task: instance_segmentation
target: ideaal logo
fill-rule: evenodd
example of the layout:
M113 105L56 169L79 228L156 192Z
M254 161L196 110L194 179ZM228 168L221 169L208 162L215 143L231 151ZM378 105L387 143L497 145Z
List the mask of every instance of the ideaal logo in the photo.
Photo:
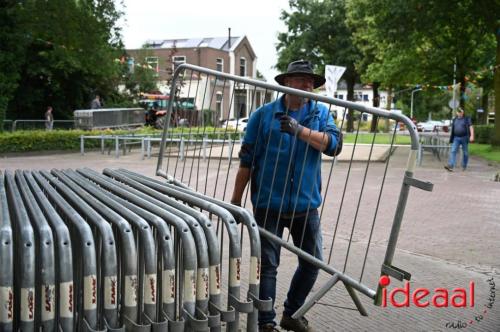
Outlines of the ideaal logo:
M403 288L396 287L389 292L389 296L386 287L390 284L390 278L387 276L381 276L379 283L382 287L382 307L387 307L388 299L389 298L389 303L394 307L409 307L411 303L418 307L427 307L431 305L437 308L448 307L474 307L474 293L475 285L473 281L470 282L468 288L455 288L450 291L444 288L437 288L433 290L430 290L426 288L420 287L412 291L410 287L410 282L406 281ZM399 294L403 295L403 299L400 303L394 298Z
M389 293L386 288L390 283L390 278L387 276L381 276L379 283L382 288L382 307L387 307L388 303L392 306L397 308L404 307L409 307L411 303L417 307L427 307L431 305L437 308L444 308L448 307L463 308L468 307L475 308L475 285L474 281L470 281L467 288L455 288L450 291L444 288L437 288L432 291L422 287L411 290L410 284L407 280L403 288L394 288ZM484 309L469 320L450 321L445 324L445 328L461 329L469 327L482 321L488 313L488 309L492 309L495 301L496 287L493 277L486 279L490 289L487 300L483 305ZM397 294L400 294L404 297L399 297L399 303L396 299Z

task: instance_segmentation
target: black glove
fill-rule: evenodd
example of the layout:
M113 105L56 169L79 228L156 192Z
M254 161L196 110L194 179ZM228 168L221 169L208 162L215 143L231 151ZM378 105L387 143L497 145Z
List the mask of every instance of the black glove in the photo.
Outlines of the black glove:
M304 127L298 123L298 121L291 117L287 115L283 115L280 119L280 131L283 132L287 133L291 135L299 135L301 131L302 131Z

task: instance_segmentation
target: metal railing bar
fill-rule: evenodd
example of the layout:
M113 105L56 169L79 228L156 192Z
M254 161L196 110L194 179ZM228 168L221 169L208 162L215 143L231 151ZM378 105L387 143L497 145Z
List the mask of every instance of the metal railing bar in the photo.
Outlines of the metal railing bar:
M121 275L119 286L123 290L121 307L120 311L131 321L140 325L140 314L139 310L144 302L144 294L150 294L149 285L147 289L144 284L144 280L139 280L139 289L145 290L138 292L130 287L125 287L126 280L133 280L138 278L138 271L144 270L145 276L156 276L157 270L155 255L155 249L153 235L150 230L149 226L145 220L121 204L111 198L109 193L98 187L74 171L70 170L55 173L54 169L52 172L58 176L61 180L67 178L65 182L71 186L70 180L93 196L122 217L125 218L125 221L116 215L112 216L118 227L117 235L121 238L120 253L127 253L121 257ZM160 316L158 312L151 314L151 305L145 305L146 313L152 319ZM139 305L131 305L125 300L137 295ZM134 227L138 233L138 241L139 245L136 245L130 225ZM160 292L158 293L157 303L161 303Z
M191 315L195 315L195 308L196 278L195 273L197 270L197 257L191 253L197 252L194 238L189 227L182 219L159 206L164 204L155 200L148 196L124 184L109 177L104 176L88 169L77 169L79 173L90 178L122 198L126 199L142 208L143 208L160 217L169 225L173 226L176 230L176 236L181 240L183 265L182 279L179 279L179 284L185 285L182 295L182 299L183 309L187 310Z
M72 190L66 186L63 182L53 176L47 171L40 171L40 174L46 178L76 210L80 214L86 217L86 221L95 229L99 242L96 241L97 249L100 255L99 259L100 263L106 261L106 265L101 263L97 265L97 288L95 296L90 297L92 304L96 303L99 320L97 327L102 329L105 326L104 319L114 326L118 319L118 315L117 306L104 302L104 297L98 294L105 294L105 284L110 280L116 280L118 273L118 269L116 243L112 229L107 220L103 217ZM113 309L106 309L105 304L111 308Z
M362 282L363 277L365 269L367 258L373 234L377 216L385 183L388 168L390 160L392 153L392 147L396 137L396 133L397 123L392 136L391 142L390 151L387 159L385 165L384 172L382 178L379 194L378 196L371 228L368 240L366 251L364 257L360 276L359 281ZM379 120L377 119L377 125Z
M14 330L14 301L13 297L14 291L14 238L13 230L10 217L5 186L4 175L0 170L0 260L2 263L2 269L0 269L0 288L4 291L0 293L0 302L6 305L0 313L0 330L10 331Z
M370 165L371 157L373 152L373 148L377 133L376 130L373 134L368 159L366 165L359 196L357 204L353 222L350 236L344 264L343 273L347 267L347 263L349 256L351 245L358 216L360 206L364 191L367 176ZM358 124L358 133L359 129L361 121ZM362 117L362 114L359 116Z
M35 331L35 318L36 310L34 302L38 294L36 287L37 281L35 259L35 234L30 222L28 214L22 200L19 190L15 181L14 176L10 171L5 171L5 178L7 199L11 208L11 212L13 223L14 244L18 247L14 250L17 258L14 262L14 275L19 277L14 278L14 299L18 299L14 304L14 327L23 331Z
M70 227L70 231L73 245L82 250L79 252L85 260L77 260L73 262L74 274L74 291L68 288L68 296L74 295L74 310L67 313L79 313L75 320L76 326L82 326L84 319L91 328L97 328L98 317L97 314L97 307L94 303L82 300L85 296L92 299L93 283L97 275L97 260L94 240L90 226L85 221L61 196L38 171L30 172L42 190L43 190L54 207L58 208L60 213L64 216L66 225Z
M356 132L354 143L348 168L346 179L344 185L342 196L339 207L339 209L335 226L332 240L330 248L330 252L328 262L328 264L330 264L334 245L337 232L340 221L340 217L341 215L346 192L348 183L350 178L352 164L353 162L353 158L355 151L357 141L359 134L359 129L360 127L358 123L358 129ZM350 114L348 115L352 116L354 115Z
M208 289L209 285L208 275L210 266L208 254L208 244L202 228L196 219L190 215L182 204L143 185L117 172L105 169L103 173L117 180L154 199L153 202L159 202L158 206L175 215L182 219L189 226L194 238L196 245L196 251L198 264L197 273L197 290ZM208 299L209 293L200 292L196 292L196 306L204 313L208 313ZM182 211L180 208L182 205Z
M112 180L97 173L93 173L87 170L80 170L76 170L78 175L94 182L103 188L110 191L107 193L109 197L146 220L151 227L153 227L156 234L156 242L158 245L158 273L163 273L163 292L162 301L163 299L162 309L170 320L176 319L175 302L180 298L169 293L166 289L174 288L175 280L171 280L171 276L175 273L175 258L173 238L167 225L162 218L148 211L144 208L139 206L140 200L135 199L133 195L108 181Z
M51 228L50 228L46 219L33 196L23 175L21 170L15 170L15 179L26 210L35 232L36 278L36 287L35 294L40 295L35 297L35 325L39 326L43 329L52 330L56 328L55 291L55 262L54 241ZM42 306L42 298L44 301Z

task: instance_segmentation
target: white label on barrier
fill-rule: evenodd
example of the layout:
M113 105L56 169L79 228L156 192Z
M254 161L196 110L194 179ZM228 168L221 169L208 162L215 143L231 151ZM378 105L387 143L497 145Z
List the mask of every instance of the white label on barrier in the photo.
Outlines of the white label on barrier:
M117 277L115 276L110 276L108 277L104 277L104 309L116 309L117 307Z
M73 282L65 282L59 284L60 292L60 318L73 318L74 306L74 287Z
M13 297L13 289L10 287L0 287L0 322L3 323L11 323L13 319L14 304Z
M260 282L260 261L258 257L251 256L250 267L250 278L249 283L252 284L258 285Z
M43 285L41 286L42 292L42 318L41 316L42 321L46 321L53 320L55 317L55 285Z
M151 274L147 275L147 273L144 278L144 303L147 304L154 304L156 303L156 299L157 279L156 274Z
M218 265L213 265L215 266L210 266L210 294L213 295L218 295L221 293L220 286L220 266Z
M230 277L230 287L239 287L240 285L240 281L241 277L240 276L241 258L231 258L230 261L230 271L229 269Z
M196 292L197 300L204 300L208 299L209 291L209 269L207 268L198 268L197 275L197 285Z
M97 280L96 275L92 275L88 276L84 276L84 310L96 310L97 306Z
M34 321L35 308L34 297L34 288L21 288L21 293L20 291L21 296L20 305L21 306L20 319L23 322L29 322Z
M163 273L162 285L163 287L162 298L163 296L163 303L168 304L174 303L175 297L175 270L171 269L172 270L164 270Z
M124 303L125 307L133 307L137 306L137 298L138 280L136 275L127 275L129 276L125 276L125 287L124 292L125 290L124 299Z
M194 270L184 270L184 301L187 302L191 302L191 303L195 301L196 293L196 283Z

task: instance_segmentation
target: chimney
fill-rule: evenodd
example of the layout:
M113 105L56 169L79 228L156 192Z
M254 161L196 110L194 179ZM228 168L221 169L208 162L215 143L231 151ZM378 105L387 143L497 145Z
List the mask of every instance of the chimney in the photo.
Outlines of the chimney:
M228 49L231 49L231 28L228 28Z

